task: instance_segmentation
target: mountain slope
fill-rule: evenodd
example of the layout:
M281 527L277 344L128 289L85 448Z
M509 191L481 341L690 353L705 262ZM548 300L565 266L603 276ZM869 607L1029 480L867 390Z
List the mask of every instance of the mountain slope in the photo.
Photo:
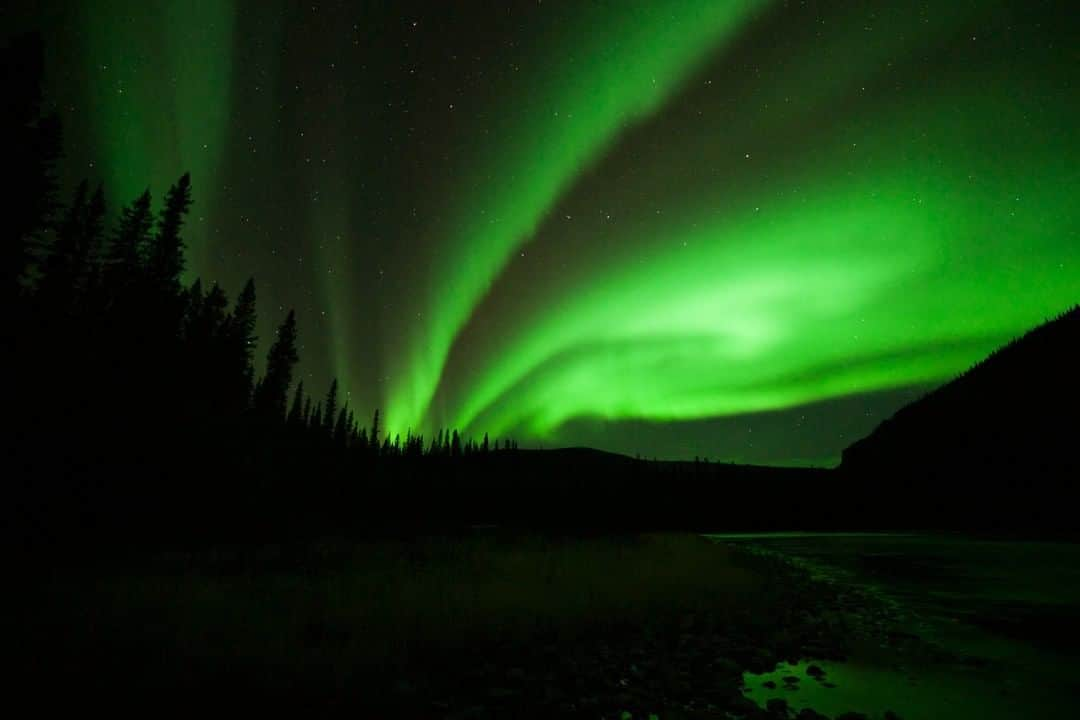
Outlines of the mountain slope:
M1032 494L1041 496L1042 509L1036 516L1051 514L1050 505L1076 494L1075 487L1080 471L1080 306L1076 306L996 351L957 378L907 406L844 451L840 471L880 490L880 498L903 503L916 513L929 502L958 509L965 505L1008 513L1007 504L1033 505Z

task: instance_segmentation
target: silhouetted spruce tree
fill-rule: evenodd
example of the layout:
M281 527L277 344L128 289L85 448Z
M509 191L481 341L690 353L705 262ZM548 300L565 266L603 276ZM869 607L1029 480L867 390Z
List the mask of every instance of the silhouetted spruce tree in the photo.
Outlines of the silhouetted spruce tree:
M462 453L462 446L460 436L458 430L455 429L452 434L450 453L452 457L459 457Z
M226 397L222 399L227 410L236 413L245 411L251 401L254 373L253 356L257 341L255 333L256 319L256 292L253 278L249 278L239 296L229 319L227 330L227 345L225 363L225 371L230 381Z
M77 289L86 294L96 289L99 282L100 264L102 259L105 227L105 218L107 209L103 184L99 183L88 205L83 221L81 240L78 250L77 263L79 270L75 279Z
M215 342L222 340L227 320L228 299L225 292L216 282L206 294L200 305L198 314L195 319L195 339L201 351L207 354L207 361L213 365L208 369L221 373L220 360L220 344Z
M312 411L313 413L312 404L312 400L309 394L304 400L303 421L304 428L311 428Z
M255 400L256 410L265 417L281 421L285 419L287 396L292 380L294 368L299 359L296 349L297 331L294 311L290 310L285 320L277 331L277 336L268 353L266 371L259 385Z
M369 440L371 449L377 452L379 448L379 442L378 438L379 434L379 411L377 408L374 413L373 422L372 426L369 432Z
M146 190L130 205L122 208L115 232L106 251L103 270L106 286L113 295L113 299L123 301L128 298L127 290L140 283L143 273L143 257L149 244L153 222L150 191Z
M184 310L179 335L180 344L174 349L177 355L160 358L160 363L176 362L178 405L201 418L208 415L221 416L223 409L221 402L227 384L224 361L224 333L227 320L228 299L224 290L216 283L204 295L201 281L197 280L183 293L181 299Z
M35 248L41 245L44 234L50 226L57 207L56 195L57 189L55 166L61 154L61 136L59 120L55 114L43 116L41 87L44 70L44 52L41 36L35 33L13 38L0 51L0 80L3 84L4 103L0 104L0 140L5 171L11 180L0 195L0 215L5 225L5 236L0 246L0 301L6 302L21 292L21 280L30 266Z
M338 380L334 377L328 390L324 407L324 413L322 423L323 428L329 435L334 431L337 413L338 389Z
M322 402L318 400L310 417L309 427L311 431L317 433L321 431L322 425L321 426L323 413L322 406Z
M106 209L103 187L99 184L88 202L82 202L77 212L68 214L65 219L63 232L58 231L46 266L52 262L54 268L43 272L42 283L53 282L52 300L60 311L75 310L84 315L90 312L98 299L94 297L98 284L99 265L101 258Z
M72 200L55 230L52 243L41 267L41 277L38 284L38 299L55 311L65 311L73 288L76 262L84 220L87 212L88 181L83 180L77 187Z
M490 447L489 446L489 438L488 433L485 432L482 443L481 447L481 451L485 454L489 452Z
M300 428L304 422L304 383L302 378L298 383L295 391L293 401L287 419L287 425L293 428Z
M338 414L334 428L333 437L334 444L343 447L346 445L346 441L348 430L348 411L347 407L342 407Z
M182 330L182 338L190 343L197 333L196 327L201 316L204 297L201 278L196 278L185 292L185 301L186 307L185 318Z
M184 269L184 244L180 234L184 219L191 205L190 174L185 173L168 191L147 258L147 266L151 281L158 290L168 296L180 294L180 279Z

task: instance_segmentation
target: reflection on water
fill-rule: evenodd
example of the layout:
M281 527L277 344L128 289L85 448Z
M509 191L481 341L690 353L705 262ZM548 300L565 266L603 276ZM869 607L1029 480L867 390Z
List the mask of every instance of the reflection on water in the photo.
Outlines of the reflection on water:
M746 673L744 679L748 696L764 707L771 698L783 698L794 711L810 708L829 717L856 711L868 714L871 718L883 718L889 710L905 720L949 718L991 720L1011 720L1017 718L1050 718L1061 709L1061 698L1034 692L1010 682L995 685L979 670L968 671L939 667L919 667L903 670L857 662L837 663L822 661L803 661L796 665L781 663L774 672L757 675ZM806 671L811 664L826 672L821 681L809 676ZM799 678L798 682L785 682L783 678Z
M745 675L748 695L763 706L769 699L784 698L795 711L806 706L830 716L857 709L881 718L888 709L905 718L1027 718L1080 716L1080 545L1064 543L999 541L947 536L916 535L779 533L747 535L710 535L716 541L749 544L762 551L781 553L825 582L840 583L891 607L895 625L887 631L918 642L924 651L904 654L891 647L862 649L846 664L812 661L783 666L764 676ZM810 663L826 671L823 680L806 674Z

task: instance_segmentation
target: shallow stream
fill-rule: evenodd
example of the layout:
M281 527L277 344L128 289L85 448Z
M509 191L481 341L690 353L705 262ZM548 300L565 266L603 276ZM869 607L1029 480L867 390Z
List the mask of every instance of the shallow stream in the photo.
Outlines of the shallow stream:
M860 645L845 663L806 659L793 666L783 663L772 673L743 676L748 696L763 706L771 699L782 698L796 711L807 706L830 717L856 710L880 719L888 710L907 720L947 718L991 720L1080 717L1080 544L1006 541L916 534L779 533L761 534L708 535L715 541L748 545L761 552L780 553L822 581L839 584L887 606L891 620L878 646Z

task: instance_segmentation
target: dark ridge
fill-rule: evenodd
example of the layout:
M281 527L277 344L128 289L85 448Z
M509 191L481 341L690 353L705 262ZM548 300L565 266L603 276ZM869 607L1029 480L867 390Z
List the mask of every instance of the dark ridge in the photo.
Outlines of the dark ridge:
M1080 396L1080 306L1076 306L1003 346L953 380L907 406L844 451L839 474L873 487L916 517L939 517L953 511L959 524L1016 526L1068 523L1072 512L1069 499L1076 495L1075 481L1080 475L1076 444L1080 422L1077 415Z

